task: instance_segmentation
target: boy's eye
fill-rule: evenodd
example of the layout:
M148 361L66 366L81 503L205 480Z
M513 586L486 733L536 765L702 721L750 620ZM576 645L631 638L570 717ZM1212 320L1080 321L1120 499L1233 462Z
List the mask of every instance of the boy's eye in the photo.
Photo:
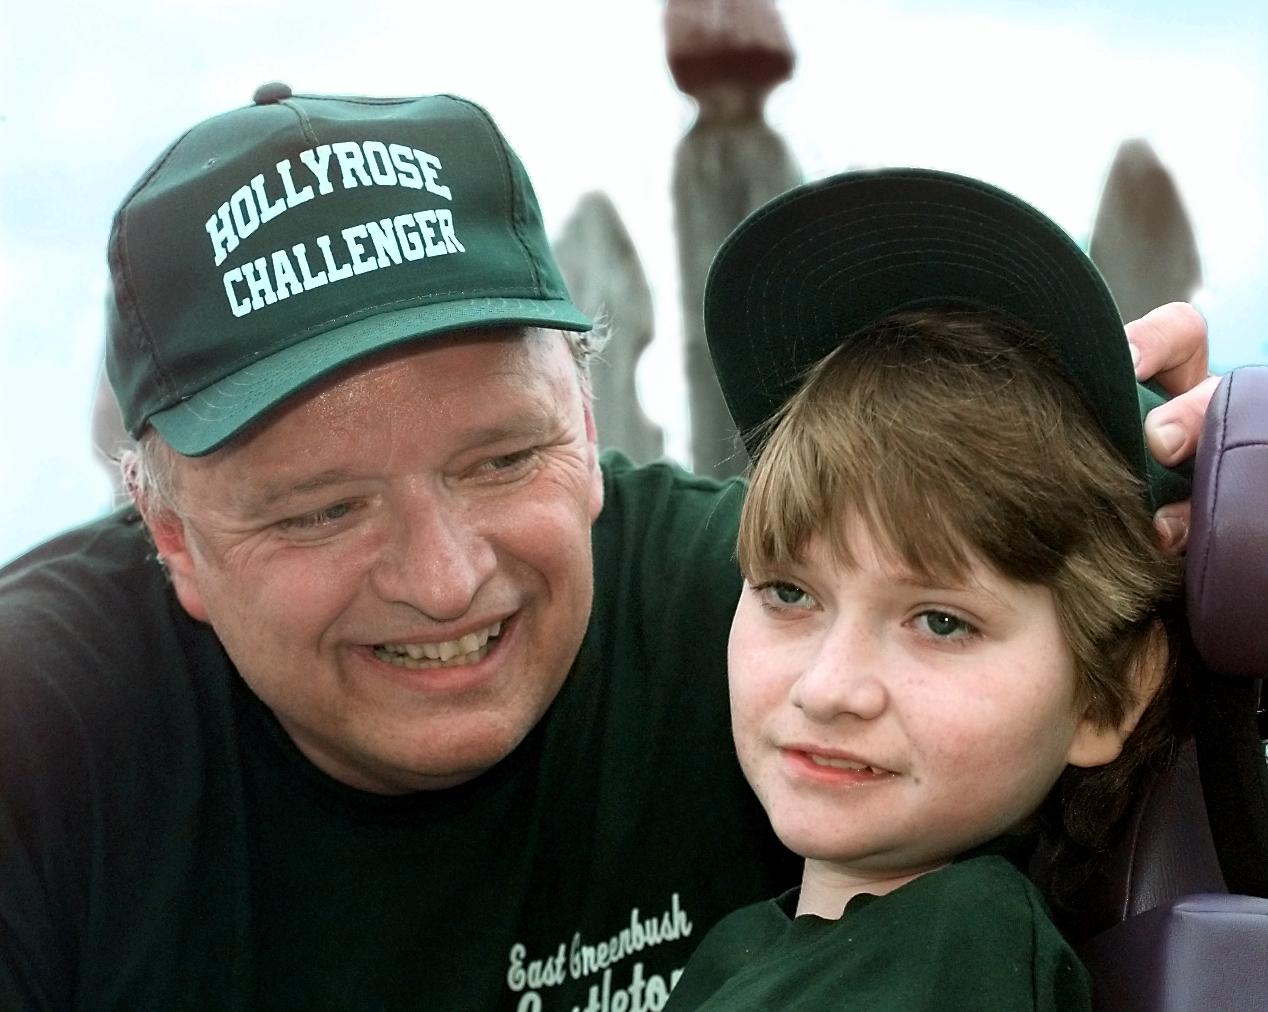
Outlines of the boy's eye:
M934 637L942 639L957 639L974 634L977 630L969 623L955 615L946 612L934 610L930 610L919 613L916 617L917 624Z
M814 599L805 590L794 584L782 581L770 581L754 588L766 606L776 608L804 608L813 607L815 603Z

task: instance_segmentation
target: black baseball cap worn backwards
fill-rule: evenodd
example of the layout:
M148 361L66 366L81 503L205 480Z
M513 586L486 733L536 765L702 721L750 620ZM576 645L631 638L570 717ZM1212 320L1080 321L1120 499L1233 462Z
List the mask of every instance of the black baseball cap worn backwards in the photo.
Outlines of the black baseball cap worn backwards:
M705 289L705 330L721 389L750 455L758 453L759 427L796 391L810 366L886 315L923 306L946 305L999 312L1049 341L1115 448L1148 484L1154 507L1188 496L1188 480L1159 466L1145 447L1141 423L1144 413L1163 400L1158 393L1137 384L1119 312L1097 268L1060 227L1020 198L975 179L924 168L852 171L791 190L750 214L725 241L712 265Z
M150 424L182 455L201 455L213 451L298 391L352 361L382 349L458 329L531 324L584 332L592 323L572 303L547 242L537 199L523 166L483 108L450 95L392 99L294 94L283 84L259 88L253 104L201 122L178 139L139 180L115 216L108 248L113 283L106 366L128 430L135 438Z

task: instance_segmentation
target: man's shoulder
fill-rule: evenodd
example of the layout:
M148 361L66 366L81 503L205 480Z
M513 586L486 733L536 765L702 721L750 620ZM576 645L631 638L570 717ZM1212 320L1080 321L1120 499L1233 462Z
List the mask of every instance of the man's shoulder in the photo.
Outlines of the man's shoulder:
M727 627L740 583L735 557L736 534L745 485L738 479L722 481L696 476L668 460L637 466L617 451L605 451L602 457L606 502L593 530L597 590L633 596L621 602L622 609L636 600L657 623L664 612L677 612L672 621L708 622L707 615L714 612Z
M684 547L684 542L695 543L697 547L720 548L729 556L733 553L739 514L746 486L742 479L719 480L695 475L668 459L638 466L618 451L606 450L601 457L605 488L605 502L599 521L599 527L616 527L635 538L652 537L675 542Z
M180 966L195 935L213 947L241 929L231 918L242 902L242 788L237 766L232 671L212 633L182 613L138 518L123 510L43 543L0 570L0 909L0 921L22 926L11 940L0 939L0 1006L24 1007L25 977L14 981L4 971L21 967L58 1008L72 1003L55 988L77 986L114 1007L156 1007L154 992L184 985L174 971L138 971L159 959ZM110 988L151 987L140 1003Z
M75 642L106 640L125 633L131 624L140 622L167 597L166 581L140 519L133 512L123 509L68 531L37 546L0 569L0 655L8 657Z
M82 797L90 790L113 799L119 812L145 808L145 795L136 786L159 768L175 783L178 766L196 767L201 747L221 748L234 711L232 671L213 632L182 612L139 519L124 509L51 539L0 569L0 719L0 787L13 792L42 792L43 804L53 811L56 795Z
M139 571L145 564L154 565L154 551L139 515L129 507L121 507L113 512L63 532L28 550L0 568L0 606L10 607L34 592L54 593L71 589L64 577L74 573L78 581L118 581L122 574Z
M745 483L742 478L717 479L695 474L666 457L644 465L635 463L621 451L616 449L605 449L600 456L600 465L604 475L606 488L620 495L647 496L680 496L691 499L703 499L742 500Z
M140 519L131 511L122 509L44 542L0 569L0 692L8 700L7 715L27 726L35 719L51 723L58 712L84 729L160 707L189 680L181 678L191 640L201 638L196 624L181 612Z

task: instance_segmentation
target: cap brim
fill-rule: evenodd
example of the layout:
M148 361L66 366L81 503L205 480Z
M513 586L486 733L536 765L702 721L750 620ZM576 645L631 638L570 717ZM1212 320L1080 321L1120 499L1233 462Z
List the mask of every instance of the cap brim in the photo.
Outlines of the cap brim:
M790 191L752 214L726 240L712 265L705 293L706 334L724 397L751 455L755 450L755 430L793 394L811 365L883 316L924 305L958 304L1002 312L1049 339L1112 442L1142 478L1147 468L1134 373L1119 314L1105 283L1088 258L1058 226L1015 196L971 178L921 169L888 169L848 173Z
M583 332L592 328L592 321L566 300L484 298L421 306L373 315L322 333L252 363L172 407L152 414L148 420L171 447L185 456L201 456L215 450L300 391L346 365L375 352L459 330L503 326L535 326Z

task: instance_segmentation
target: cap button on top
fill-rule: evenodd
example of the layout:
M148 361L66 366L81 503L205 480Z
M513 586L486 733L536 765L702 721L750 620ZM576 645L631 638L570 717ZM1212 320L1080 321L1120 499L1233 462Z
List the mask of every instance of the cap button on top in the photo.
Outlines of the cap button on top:
M282 82L270 81L259 86L254 93L253 100L256 105L274 104L290 97L292 93L290 86Z

